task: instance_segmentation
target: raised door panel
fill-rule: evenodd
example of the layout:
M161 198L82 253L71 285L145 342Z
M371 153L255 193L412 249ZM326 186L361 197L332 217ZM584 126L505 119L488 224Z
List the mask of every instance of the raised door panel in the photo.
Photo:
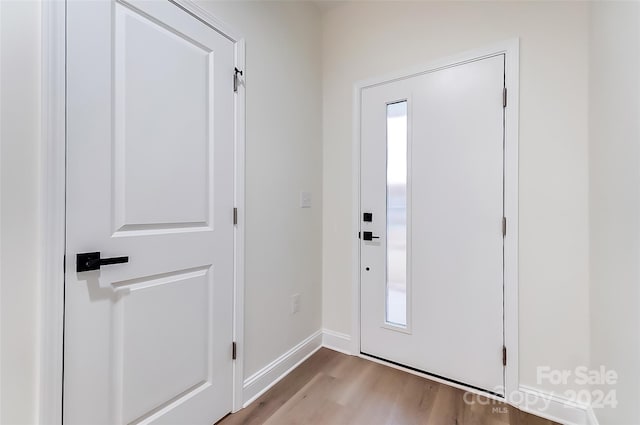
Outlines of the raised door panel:
M116 4L114 56L114 195L115 231L211 226L212 210L210 192L212 175L213 137L213 53L210 49L169 27L121 4Z
M117 292L123 295L116 304L113 319L114 336L112 346L117 365L122 375L122 387L120 393L123 423L137 422L173 402L200 391L211 384L212 379L211 354L210 350L213 345L211 323L213 307L213 281L210 268L206 267L131 281L116 283Z

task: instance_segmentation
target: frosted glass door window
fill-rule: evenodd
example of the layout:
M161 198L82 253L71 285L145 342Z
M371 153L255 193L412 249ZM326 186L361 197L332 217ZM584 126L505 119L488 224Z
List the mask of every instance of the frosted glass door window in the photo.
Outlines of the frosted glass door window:
M387 262L386 307L386 321L391 324L406 327L407 323L407 143L407 101L387 104Z

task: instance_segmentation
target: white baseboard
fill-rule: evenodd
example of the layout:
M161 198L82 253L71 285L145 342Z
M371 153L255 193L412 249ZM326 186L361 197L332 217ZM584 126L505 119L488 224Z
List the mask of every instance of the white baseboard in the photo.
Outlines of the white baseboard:
M323 332L318 330L291 349L257 372L243 381L243 408L248 405L286 376L294 369L318 350L322 347Z
M322 329L322 345L325 347L335 351L350 355L352 354L351 349L351 339L350 335L326 329Z
M589 407L588 414L588 422L587 420L588 425L599 425L599 422L597 418L593 409L594 408Z
M520 393L516 407L525 412L556 422L566 425L598 425L598 422L591 406L578 403L569 399L542 391L521 384L520 389Z

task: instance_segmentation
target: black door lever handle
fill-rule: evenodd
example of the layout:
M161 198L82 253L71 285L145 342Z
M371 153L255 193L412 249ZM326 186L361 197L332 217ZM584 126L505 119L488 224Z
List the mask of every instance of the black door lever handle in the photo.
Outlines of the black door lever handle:
M374 239L379 239L379 236L377 236L373 235L373 233L369 231L364 231L363 234L363 240L368 241L370 241Z
M100 252L93 252L89 253L85 253L77 254L77 265L76 272L82 272L95 270L99 270L102 265L110 265L115 264L126 263L130 260L128 256L107 258L101 258Z

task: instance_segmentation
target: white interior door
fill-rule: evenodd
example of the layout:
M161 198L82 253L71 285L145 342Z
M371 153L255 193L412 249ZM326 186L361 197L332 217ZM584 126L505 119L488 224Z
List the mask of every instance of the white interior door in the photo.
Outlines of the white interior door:
M169 1L99 1L68 1L67 9L67 214L64 371L64 423L73 424L165 423L180 424L211 424L232 410L233 213L234 183L234 43ZM101 258L128 256L128 262L102 266L99 270L77 272L77 266L95 266L95 261L77 261L77 253L100 252Z
M503 302L503 122L504 55L499 55L363 89L361 97L361 352L487 391L504 394L503 347L504 343Z

